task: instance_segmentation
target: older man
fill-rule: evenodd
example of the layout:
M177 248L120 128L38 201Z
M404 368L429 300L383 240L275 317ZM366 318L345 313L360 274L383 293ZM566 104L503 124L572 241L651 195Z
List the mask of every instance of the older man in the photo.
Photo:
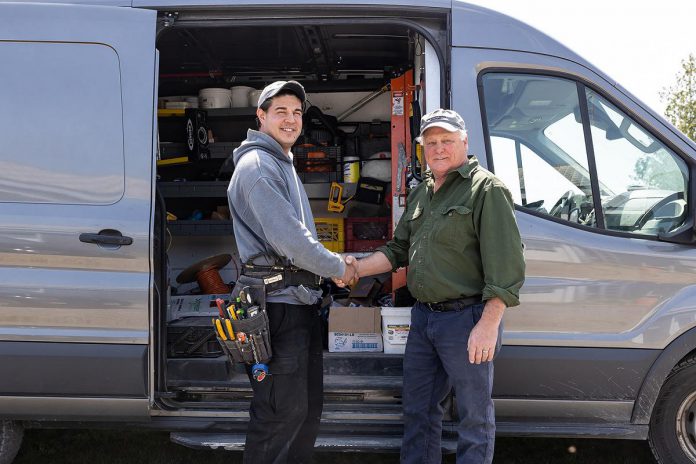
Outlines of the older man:
M394 233L394 239L367 258L357 261L348 256L346 262L356 266L359 276L372 275L408 265L408 288L417 301L412 310L410 332L405 351L403 384L404 434L401 455L401 463L441 463L442 401L453 387L455 391L459 418L457 464L483 464L492 462L495 430L494 406L491 398L494 356L499 351L504 308L519 304L518 295L524 279L524 264L521 239L516 223L511 195L503 183L479 165L475 157L468 155L468 137L463 119L455 111L438 109L422 117L420 138L429 170L423 183L410 193L405 211Z

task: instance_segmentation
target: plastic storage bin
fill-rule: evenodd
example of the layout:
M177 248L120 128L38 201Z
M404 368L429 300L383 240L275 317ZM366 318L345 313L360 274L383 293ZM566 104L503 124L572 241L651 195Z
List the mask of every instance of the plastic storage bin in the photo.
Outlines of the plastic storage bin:
M343 252L345 247L344 228L344 218L330 218L316 217L314 218L318 239L328 250L339 253Z
M345 220L345 252L370 252L383 245L391 238L390 217L347 217Z
M384 350L385 353L404 353L407 339L409 333L411 320L411 307L381 307L382 325L382 331Z

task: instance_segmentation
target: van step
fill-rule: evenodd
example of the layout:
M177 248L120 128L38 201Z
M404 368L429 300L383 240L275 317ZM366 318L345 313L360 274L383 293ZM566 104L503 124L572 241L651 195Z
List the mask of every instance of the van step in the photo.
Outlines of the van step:
M346 375L324 374L324 393L355 392L363 393L375 391L388 392L396 396L400 396L402 387L402 376L374 375L370 376L364 375ZM247 375L243 373L233 372L230 379L204 382L196 381L169 382L169 387L189 391L205 392L217 389L250 391L251 387Z
M335 423L374 421L384 425L389 424L400 424L402 420L402 406L398 404L378 404L366 405L362 403L324 403L322 415L322 423L330 424ZM176 404L179 415L186 416L190 414L198 416L208 414L221 417L239 417L248 418L249 401L221 401L219 402L207 402L203 404L191 402L180 402Z
M401 436L361 436L343 435L339 436L321 435L316 439L315 448L318 451L344 452L349 451L397 452L401 446ZM241 434L218 434L196 433L173 433L169 436L172 442L194 449L221 449L233 451L240 451L244 449L245 436ZM443 438L442 445L442 453L449 454L456 452L456 440Z

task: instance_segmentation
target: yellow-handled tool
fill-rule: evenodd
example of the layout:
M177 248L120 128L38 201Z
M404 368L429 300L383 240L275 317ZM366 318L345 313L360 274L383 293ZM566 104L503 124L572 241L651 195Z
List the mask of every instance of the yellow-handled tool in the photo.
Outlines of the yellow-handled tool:
M223 329L220 319L213 318L213 322L216 329L219 335L222 340L227 341L228 339Z
M235 339L235 334L230 319L225 319L225 324L227 329L227 333L229 336L230 341Z
M328 202L327 211L339 213L343 212L345 208L345 204L353 198L352 196L344 201L342 201L343 193L343 187L340 183L332 182L331 184Z

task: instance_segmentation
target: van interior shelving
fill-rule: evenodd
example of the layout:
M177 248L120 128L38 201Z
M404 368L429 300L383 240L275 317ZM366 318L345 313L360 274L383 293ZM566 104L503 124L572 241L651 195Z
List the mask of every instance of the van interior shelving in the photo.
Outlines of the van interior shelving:
M336 127L324 128L319 120L306 121L300 142L338 144L343 155L354 155L365 161L374 152L390 152L391 80L413 69L424 70L425 37L409 22L390 18L382 20L308 21L302 24L285 22L235 25L231 22L214 26L193 16L188 27L185 20L160 32L158 39L160 109L170 96L196 96L201 89L247 86L258 91L273 80L298 80L308 92L308 106L314 106ZM256 128L253 99L244 107L208 109L206 125L213 140L209 145L210 159L170 164L158 162L159 224L156 231L162 248L155 254L162 270L159 315L159 370L158 401L164 410L214 409L243 426L251 389L242 365L230 366L214 338L200 339L213 335L209 316L188 317L171 320L167 307L168 296L199 292L196 283L178 284L175 277L194 262L223 253L231 253L233 262L219 271L226 283L236 280L239 264L229 217L225 217L226 189L232 171L220 169L234 148L246 137L247 128ZM324 349L325 407L323 426L326 431L345 421L359 421L369 416L379 428L400 433L402 355L379 353L330 353ZM331 180L344 181L340 156L328 173L320 172L304 178L315 218L352 215L350 202L343 213L329 213L326 208ZM159 109L158 128L161 154L184 141L184 110ZM390 215L388 205L364 205L363 216ZM337 118L349 108L369 100L339 122ZM355 185L346 185L345 197L354 192ZM176 215L176 220L165 221L166 212ZM338 127L339 136L329 133ZM390 160L386 169L391 177ZM430 17L431 27L438 22Z

